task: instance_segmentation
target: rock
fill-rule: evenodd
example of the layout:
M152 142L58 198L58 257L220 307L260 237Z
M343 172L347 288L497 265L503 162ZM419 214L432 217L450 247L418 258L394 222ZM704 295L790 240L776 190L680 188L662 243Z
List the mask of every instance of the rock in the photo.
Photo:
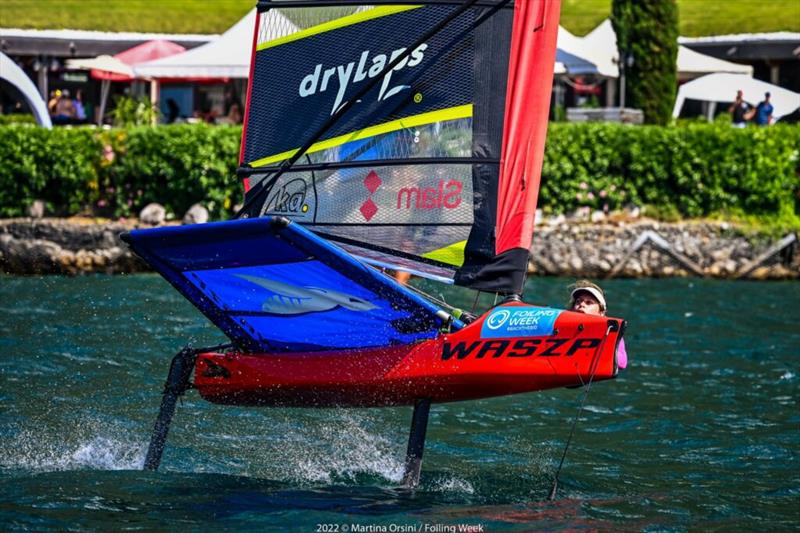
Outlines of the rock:
M139 218L142 223L153 225L160 225L165 221L166 215L166 211L164 207L157 203L150 203L142 209L139 215Z
M769 279L770 273L770 268L763 266L755 269L749 276L750 278L758 280L762 280Z
M641 214L641 210L639 207L632 204L625 205L624 211L626 215L632 218L639 218Z
M602 211L597 211L591 212L590 221L593 222L599 222L603 221L606 217L606 214Z
M44 217L45 211L45 201L38 199L32 202L32 204L27 207L27 213L29 217L39 219Z
M117 238L112 231L103 231L100 240L98 244L100 248L106 249L111 248L117 245Z
M580 273L583 268L583 263L581 259L577 255L573 255L569 260L569 265L575 273Z
M791 270L780 264L776 264L771 267L769 275L770 279L791 279L796 277Z
M202 224L208 222L209 216L208 210L200 203L196 203L188 209L182 220L182 224Z
M731 255L732 251L730 247L726 247L726 248L715 250L710 254L712 258L715 262L725 262L729 260Z
M58 255L56 259L58 263L64 271L68 271L70 267L74 264L75 260L74 254L70 251L66 250L62 250Z
M37 239L30 241L12 238L3 241L4 248L3 253L5 257L5 269L9 272L16 272L23 271L28 273L45 274L58 272L57 257L61 251L61 247L51 242Z

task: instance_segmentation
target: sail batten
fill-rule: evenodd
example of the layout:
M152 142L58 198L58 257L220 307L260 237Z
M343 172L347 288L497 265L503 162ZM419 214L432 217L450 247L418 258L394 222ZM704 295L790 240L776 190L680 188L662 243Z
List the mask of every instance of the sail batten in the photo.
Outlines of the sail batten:
M539 176L548 109L556 37L549 27L554 12L557 29L558 1L543 0L519 1L418 2L398 5L349 3L347 8L290 1L265 3L255 50L241 175L247 177L246 216L283 216L335 242L365 261L485 290L520 292L531 239L516 234L531 231ZM540 65L549 65L550 77L539 79L546 70Z

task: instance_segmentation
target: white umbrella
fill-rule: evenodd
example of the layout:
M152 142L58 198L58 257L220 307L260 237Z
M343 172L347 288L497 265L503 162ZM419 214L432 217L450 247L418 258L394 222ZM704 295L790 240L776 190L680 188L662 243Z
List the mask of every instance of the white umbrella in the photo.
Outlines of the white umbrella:
M129 77L133 77L133 71L132 67L118 58L108 55L101 55L94 58L74 59L67 60L67 68L85 70L97 70L105 72ZM109 94L111 79L102 79L101 84L101 96L100 107L98 115L98 124L102 123Z
M71 69L90 70L98 70L126 76L133 77L133 70L131 66L124 62L110 55L101 55L94 58L74 59L67 60L67 68Z

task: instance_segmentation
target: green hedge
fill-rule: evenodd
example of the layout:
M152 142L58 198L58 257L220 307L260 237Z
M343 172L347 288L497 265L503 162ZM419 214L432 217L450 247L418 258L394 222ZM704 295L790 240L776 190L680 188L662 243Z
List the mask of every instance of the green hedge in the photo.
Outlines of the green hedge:
M49 130L32 125L8 125L0 128L0 217L20 216L35 198L46 200L49 210L64 214L76 213L97 199L99 184L100 156L103 146L97 135L90 129L71 129L57 128Z
M607 124L555 124L550 125L539 206L552 213L570 212L578 208L614 210L627 204L650 205L685 216L696 217L725 212L755 215L794 215L800 192L800 127L787 125L739 130L726 125L694 124L666 127L650 126L636 127ZM0 126L0 217L20 216L34 199L45 199L51 212L62 215L82 213L110 216L133 216L147 203L157 201L178 218L195 202L203 202L216 220L229 217L242 198L240 182L235 176L241 128L188 125L102 130L87 127L44 129L28 125Z
M241 127L214 127L203 125L176 125L155 128L145 127L104 130L89 127L44 129L32 126L0 126L0 216L20 216L35 198L46 200L48 211L59 215L88 214L117 217L135 215L149 202L160 202L172 216L180 217L193 203L203 202L216 220L230 217L234 204L242 200L241 186L235 177Z
M540 206L555 212L567 212L581 205L600 209L606 204L612 209L628 204L651 205L689 217L697 217L724 212L755 215L785 215L794 213L796 200L800 194L800 127L788 125L740 129L725 125L695 123L672 127L644 126L636 127L608 124L551 124L543 173Z

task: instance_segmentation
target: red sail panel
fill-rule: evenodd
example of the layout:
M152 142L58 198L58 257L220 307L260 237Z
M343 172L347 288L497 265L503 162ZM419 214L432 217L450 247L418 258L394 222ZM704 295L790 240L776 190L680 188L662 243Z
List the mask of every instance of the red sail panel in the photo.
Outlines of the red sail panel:
M497 237L495 249L497 255L515 248L530 249L542 167L552 85L560 9L560 0L516 1L512 37L511 55L509 63L507 93L498 195Z
M257 14L254 25L250 65L247 88L243 121L242 138L241 137L239 157L238 161L240 165L244 163L244 157L246 141L246 136L249 114L249 108L252 96L253 78L253 74L255 66L255 58L258 40L259 26L261 19L260 15ZM248 177L243 180L243 186L246 193L250 188L250 181Z

